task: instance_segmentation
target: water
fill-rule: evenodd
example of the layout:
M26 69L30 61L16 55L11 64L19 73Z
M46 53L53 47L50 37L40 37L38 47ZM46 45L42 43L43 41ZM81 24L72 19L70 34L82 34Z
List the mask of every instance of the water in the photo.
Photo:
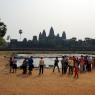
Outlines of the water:
M47 67L55 65L54 64L54 60L56 59L52 58L44 58L45 66ZM38 67L39 66L39 62L40 58L33 58L34 63L33 61L34 67ZM17 59L17 67L20 67L22 64L24 59ZM59 66L62 67L60 65L62 64L59 62Z
M52 67L54 64L55 57L59 57L59 66L61 69L61 57L65 55L63 54L18 54L16 55L17 59L17 67L20 67L22 65L24 58L24 57L28 57L33 56L34 58L33 57L34 63L33 62L34 66L34 67L38 67L39 65L40 56L41 57L43 57L45 62L45 66L48 67ZM64 54L67 56L77 56L78 58L82 55L85 55L83 54ZM88 55L91 56L95 57L95 55ZM87 54L86 53L86 55L87 55Z

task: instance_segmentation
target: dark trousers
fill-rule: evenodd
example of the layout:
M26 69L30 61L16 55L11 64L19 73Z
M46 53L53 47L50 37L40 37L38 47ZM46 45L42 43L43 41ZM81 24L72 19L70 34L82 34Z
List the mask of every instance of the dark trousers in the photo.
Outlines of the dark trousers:
M18 68L13 68L13 73L16 73L17 69Z
M88 64L88 71L91 72L91 64Z
M13 73L16 73L17 69L17 64L13 64Z
M40 65L39 71L39 75L42 74L43 74L44 69L44 65Z
M67 70L67 69L66 65L64 68L62 65L62 74L66 74Z
M32 68L33 70L32 66L29 66L28 70L29 68L29 75L33 74L32 73Z
M10 66L10 73L13 72L13 66Z
M58 68L58 72L60 72L59 66L58 65L54 65L53 72L54 72L56 66Z
M26 74L27 72L27 67L23 67L23 74Z

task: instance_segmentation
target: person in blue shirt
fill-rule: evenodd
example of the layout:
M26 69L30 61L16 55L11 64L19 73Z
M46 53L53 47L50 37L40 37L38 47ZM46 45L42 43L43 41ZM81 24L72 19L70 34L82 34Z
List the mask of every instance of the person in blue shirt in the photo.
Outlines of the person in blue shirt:
M29 75L32 74L32 71L34 67L33 63L34 61L33 62L33 57L31 56L28 60L28 65Z
M23 73L24 74L28 73L27 72L27 58L25 58L22 65Z

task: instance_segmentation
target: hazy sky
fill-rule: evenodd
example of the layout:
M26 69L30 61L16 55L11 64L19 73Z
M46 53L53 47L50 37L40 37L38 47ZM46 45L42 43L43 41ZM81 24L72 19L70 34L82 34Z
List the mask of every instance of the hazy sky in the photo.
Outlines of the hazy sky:
M25 37L26 37L31 40L33 35L37 35L45 29L48 36L50 28L52 25L54 28L55 34L59 33L61 37L61 35L64 30L66 31L67 37L68 39L72 37L77 37L78 39L82 39L86 37L95 38L95 0L0 0L0 17L3 22L7 25L8 30L6 35L10 35L12 39L13 38L19 38L18 30L21 28L23 30L22 39Z

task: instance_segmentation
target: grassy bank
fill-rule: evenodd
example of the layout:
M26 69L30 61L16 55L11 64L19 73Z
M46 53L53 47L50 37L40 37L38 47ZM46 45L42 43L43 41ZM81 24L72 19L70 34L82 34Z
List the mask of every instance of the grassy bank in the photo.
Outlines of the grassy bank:
M95 55L95 51L0 51L0 55L5 55L9 56L13 54L13 53L16 54L88 54Z

